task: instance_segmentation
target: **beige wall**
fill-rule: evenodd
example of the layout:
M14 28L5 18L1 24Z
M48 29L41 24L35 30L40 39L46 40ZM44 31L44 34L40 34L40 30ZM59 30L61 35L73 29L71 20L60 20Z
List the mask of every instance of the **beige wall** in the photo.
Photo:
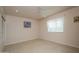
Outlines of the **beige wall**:
M19 17L6 15L5 17L6 19L6 36L5 45L16 43L29 40L36 39L38 38L39 32L39 22L40 21L31 19ZM30 29L24 28L24 24L23 26L24 21L31 21L31 25L32 24Z
M3 9L4 8L0 7L0 52L2 52L3 46L3 32L4 34L2 27L2 20L1 15L5 14L3 13Z
M1 13L0 16L0 52L2 52L3 46L3 35L2 24Z
M77 7L63 12L61 13L59 13L53 16L51 16L45 19L40 21L41 30L40 31L40 38L43 39L52 41L57 42L63 44L72 46L77 47L79 48L79 23L73 23L73 17L75 16L79 16L79 7ZM64 32L58 32L60 33L53 32L49 33L47 30L47 23L46 25L47 20L48 20L58 17L62 17L60 16L64 16Z

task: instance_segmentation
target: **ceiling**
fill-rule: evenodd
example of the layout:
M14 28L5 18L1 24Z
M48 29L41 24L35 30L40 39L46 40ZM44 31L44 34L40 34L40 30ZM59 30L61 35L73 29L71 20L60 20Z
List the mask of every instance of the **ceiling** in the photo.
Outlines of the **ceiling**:
M4 8L5 15L6 14L17 16L30 18L35 19L41 19L46 17L50 15L52 15L61 11L71 8L70 6L6 6L2 7Z

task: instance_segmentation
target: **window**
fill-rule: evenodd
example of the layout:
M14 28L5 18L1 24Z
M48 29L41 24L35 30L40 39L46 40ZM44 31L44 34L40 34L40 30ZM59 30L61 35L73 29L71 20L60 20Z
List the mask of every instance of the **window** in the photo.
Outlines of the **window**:
M57 18L50 20L47 21L48 31L49 32L63 32L64 21L64 17L59 17L61 18Z

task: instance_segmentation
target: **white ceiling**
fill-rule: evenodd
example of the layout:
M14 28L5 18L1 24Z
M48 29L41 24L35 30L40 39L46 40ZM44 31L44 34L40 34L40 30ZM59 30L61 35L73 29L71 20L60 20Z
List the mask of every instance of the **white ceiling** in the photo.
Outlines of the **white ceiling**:
M34 19L41 19L50 15L52 15L58 12L71 8L70 6L5 6L7 7L3 7L5 12L5 14L14 15L15 16L26 17Z

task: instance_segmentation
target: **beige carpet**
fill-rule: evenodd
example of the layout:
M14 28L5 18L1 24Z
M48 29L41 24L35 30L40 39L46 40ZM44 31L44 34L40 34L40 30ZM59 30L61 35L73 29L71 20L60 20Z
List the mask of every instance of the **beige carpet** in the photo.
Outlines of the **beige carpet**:
M22 53L44 53L42 52L47 53L61 53L70 52L68 53L73 52L79 52L79 49L77 48L72 47L60 44L55 43L50 41L38 39L34 39L36 40L32 40L25 42L15 44L6 46L5 47L3 52L7 52L12 53L10 52L15 53L19 53L17 52Z

